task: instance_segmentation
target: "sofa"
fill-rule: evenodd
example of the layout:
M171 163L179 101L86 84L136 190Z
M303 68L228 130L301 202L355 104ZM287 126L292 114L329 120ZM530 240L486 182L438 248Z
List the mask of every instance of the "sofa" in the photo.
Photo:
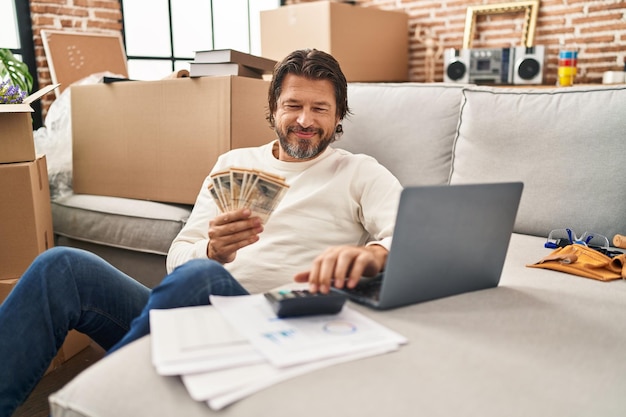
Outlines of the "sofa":
M330 415L357 416L623 416L626 412L626 321L621 316L626 310L626 284L622 278L606 282L552 270L528 267L551 252L543 246L550 230L569 227L579 234L591 230L611 238L616 234L626 234L626 182L621 171L626 165L626 85L557 87L496 87L450 84L393 83L349 84L349 103L352 113L343 123L345 134L334 146L372 155L393 172L405 186L523 181L524 189L499 286L386 311L374 311L358 305L350 306L408 338L408 343L395 352L328 367L275 384L218 411L191 399L179 377L159 377L151 363L151 336L147 336L97 362L49 398L53 417L100 416L309 416ZM119 223L123 231L139 220L128 217ZM132 252L132 245L121 244L117 247ZM177 212L178 222L184 222L184 212Z

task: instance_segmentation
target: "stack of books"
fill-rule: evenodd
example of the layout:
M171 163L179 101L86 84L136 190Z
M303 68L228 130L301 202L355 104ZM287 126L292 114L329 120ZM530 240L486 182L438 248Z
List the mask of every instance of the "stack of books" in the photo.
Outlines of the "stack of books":
M190 77L213 76L225 76L232 75L262 79L264 74L272 73L273 69L277 62L270 59L246 53L231 49L217 49L213 50L196 51L194 61L190 62Z

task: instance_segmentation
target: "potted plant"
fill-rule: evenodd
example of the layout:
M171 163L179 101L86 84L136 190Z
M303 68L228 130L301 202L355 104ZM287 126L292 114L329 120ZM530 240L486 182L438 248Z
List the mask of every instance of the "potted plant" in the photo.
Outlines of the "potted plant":
M33 78L26 64L16 58L8 48L0 48L0 98L6 98L2 102L16 102L13 100L19 100L19 102L31 91L33 84Z

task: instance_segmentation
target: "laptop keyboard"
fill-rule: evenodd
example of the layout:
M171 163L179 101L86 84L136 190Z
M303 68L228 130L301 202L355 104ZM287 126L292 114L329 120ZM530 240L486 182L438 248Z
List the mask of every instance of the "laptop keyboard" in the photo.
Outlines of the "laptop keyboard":
M380 274L375 277L371 278L362 278L354 289L346 289L347 292L366 298L374 300L379 300L381 288L382 284L383 274Z

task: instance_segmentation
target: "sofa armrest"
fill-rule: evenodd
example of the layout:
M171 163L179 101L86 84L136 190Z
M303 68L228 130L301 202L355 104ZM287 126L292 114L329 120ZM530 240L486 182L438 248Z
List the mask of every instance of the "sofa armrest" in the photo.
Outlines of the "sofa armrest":
M150 360L150 336L145 337L101 360L50 397L53 417L212 416L251 416L268 415L279 417L334 415L401 416L420 414L435 416L465 415L500 416L558 415L563 416L618 416L626 409L626 363L623 352L626 341L626 322L620 318L626 308L626 286L623 281L603 282L547 270L527 268L526 264L537 261L550 251L543 248L543 239L531 236L513 235L500 287L465 294L378 313L353 304L356 309L409 338L409 343L393 353L340 364L291 379L258 392L218 412L190 398L179 378L158 376Z

